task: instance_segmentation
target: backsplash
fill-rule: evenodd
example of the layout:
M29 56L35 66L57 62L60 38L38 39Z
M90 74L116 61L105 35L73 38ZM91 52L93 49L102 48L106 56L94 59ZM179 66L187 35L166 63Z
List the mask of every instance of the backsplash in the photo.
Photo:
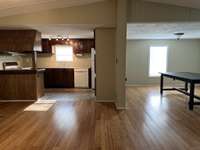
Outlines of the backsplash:
M37 61L37 67L40 68L90 68L91 66L91 56L92 55L88 54L84 56L78 57L74 55L73 57L73 61L71 62L57 62L54 54L50 56L48 55L43 55L38 56ZM0 70L4 69L3 68L2 63L5 62L18 62L19 65L23 67L31 67L32 65L32 59L31 55L15 56L0 55Z
M40 68L90 68L91 66L91 55L89 54L79 57L78 57L74 55L73 57L73 61L71 62L58 62L57 63L55 54L51 55L39 55L37 58L37 67ZM30 67L32 64L31 56L23 56L23 66L26 67Z
M3 68L3 67L2 63L5 62L18 62L18 63L21 67L22 63L22 57L20 56L12 56L0 55L0 70L4 69Z

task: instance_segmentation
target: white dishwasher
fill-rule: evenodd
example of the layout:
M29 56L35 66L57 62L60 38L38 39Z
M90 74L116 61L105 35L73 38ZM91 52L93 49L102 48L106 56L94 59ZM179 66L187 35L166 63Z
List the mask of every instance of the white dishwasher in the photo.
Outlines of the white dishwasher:
M89 88L89 80L88 73L88 69L76 69L75 68L74 73L75 87L78 88Z

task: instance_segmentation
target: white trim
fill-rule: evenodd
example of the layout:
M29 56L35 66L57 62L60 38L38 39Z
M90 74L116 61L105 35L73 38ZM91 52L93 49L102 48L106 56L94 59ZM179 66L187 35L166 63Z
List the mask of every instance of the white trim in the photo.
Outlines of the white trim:
M129 87L143 87L156 86L160 86L160 83L148 83L144 84L127 84L124 86ZM184 86L184 83L180 83L176 84L176 82L174 85L178 86L176 87L181 86L179 87ZM164 86L173 86L173 83L164 83Z
M129 108L125 107L116 106L116 109L119 110L127 110Z
M115 103L115 100L96 100L95 98L95 102L100 103Z
M144 86L157 86L161 84L157 83L148 83L146 84L128 84L124 85L127 87L131 87Z
M124 110L128 109L128 106L118 106L118 105L115 101L115 106L117 110Z
M0 100L0 103L3 103L7 102L5 103L10 102L8 103L17 102L36 102L38 100Z
M118 106L115 100L95 100L95 102L100 103L114 103L116 109L119 110L125 110L129 107L125 106L127 107L122 106Z

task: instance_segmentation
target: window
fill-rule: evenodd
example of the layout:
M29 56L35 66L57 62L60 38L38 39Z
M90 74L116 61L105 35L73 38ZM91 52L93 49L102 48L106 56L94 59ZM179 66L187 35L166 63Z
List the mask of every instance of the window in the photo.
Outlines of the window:
M160 76L159 72L166 72L167 68L167 53L168 47L164 46L165 47L150 47L150 56L149 71L149 76L152 77L156 77Z
M61 45L56 45L55 49L56 53L56 61L73 61L73 48L71 46Z

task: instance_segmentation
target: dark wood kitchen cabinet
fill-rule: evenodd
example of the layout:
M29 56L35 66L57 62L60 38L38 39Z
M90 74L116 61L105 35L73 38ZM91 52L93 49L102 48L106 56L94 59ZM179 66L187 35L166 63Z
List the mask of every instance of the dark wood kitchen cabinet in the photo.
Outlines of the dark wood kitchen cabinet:
M74 69L66 68L49 68L45 70L44 78L45 80L45 88L74 88Z
M0 29L0 52L14 52L21 53L26 52L41 51L41 33L35 30L15 30L6 30L2 29L1 31Z
M52 45L50 40L48 39L42 39L42 52L39 53L45 53L52 54Z
M0 101L2 100L6 100L10 101L15 100L25 101L29 100L34 101L39 100L37 99L43 96L44 96L44 69L39 69L35 70L0 70Z
M68 45L73 47L74 54L84 54L91 53L91 48L94 48L95 47L95 43L94 39L71 39L68 41L67 39L61 40L63 39L57 39L59 40L54 39L48 40L50 39L42 39L42 52L40 53L52 53L52 46L57 45Z
M91 48L94 48L94 40L92 39L78 39L80 40L75 40L73 41L73 45L74 53L76 54L80 54L91 53Z

